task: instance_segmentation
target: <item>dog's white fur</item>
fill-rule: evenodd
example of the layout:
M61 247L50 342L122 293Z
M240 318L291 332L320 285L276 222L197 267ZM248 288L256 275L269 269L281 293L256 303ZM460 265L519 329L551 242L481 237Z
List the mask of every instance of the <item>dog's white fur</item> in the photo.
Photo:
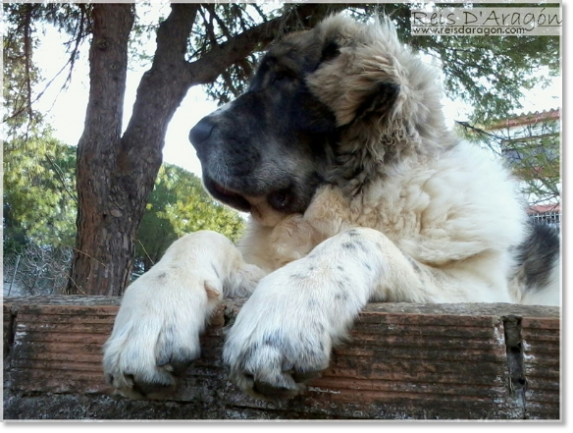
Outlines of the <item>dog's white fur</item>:
M128 396L138 398L140 393L134 387L134 382L173 384L171 376L176 362L198 358L200 352L199 337L206 323L222 298L230 296L246 296L252 292L264 274L257 266L245 263L232 242L222 235L209 231L200 231L183 237L172 244L158 263L128 287L123 297L121 307L115 321L112 333L105 346L103 365L109 382Z
M320 189L305 214L290 216L271 227L253 219L238 249L213 232L203 232L180 239L170 248L161 261L127 290L111 336L105 347L104 368L114 386L131 395L137 393L133 382L172 384L167 352L187 353L191 359L199 354L198 338L209 315L223 296L250 292L261 276L267 273L240 312L226 340L224 358L236 383L247 392L268 388L296 393L303 387L293 378L292 371L311 374L327 367L332 346L344 336L349 326L369 300L400 302L525 302L518 287L509 291L508 280L514 262L509 248L519 244L525 236L525 213L508 170L482 150L470 144L459 144L445 125L440 104L442 93L435 72L402 46L390 24L363 25L338 15L323 22L315 32L324 39L336 37L342 54L314 74L308 82L315 95L335 111L339 125L351 123L357 106L380 80L390 80L401 86L397 101L385 124L374 124L364 130L349 128L345 142L349 152L362 152L371 169L355 182ZM391 164L381 164L388 148L400 156Z

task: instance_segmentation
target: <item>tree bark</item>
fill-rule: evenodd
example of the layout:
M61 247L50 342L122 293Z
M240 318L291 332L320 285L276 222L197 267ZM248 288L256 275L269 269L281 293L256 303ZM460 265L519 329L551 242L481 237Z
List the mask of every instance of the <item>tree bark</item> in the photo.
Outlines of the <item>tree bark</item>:
M94 4L94 31L90 54L90 94L84 132L78 145L78 209L76 250L67 292L91 295L121 295L129 282L133 261L137 229L144 214L147 197L151 191L162 161L162 149L168 124L190 87L212 81L229 66L243 59L256 48L269 42L282 30L310 24L334 9L343 9L335 5L301 5L284 16L264 23L247 30L215 48L192 64L185 60L189 35L200 4L172 4L170 16L158 27L157 47L151 69L144 74L139 85L131 119L122 137L121 121L127 62L127 44L134 17L132 5Z
M118 218L119 211L110 200L110 193L113 187L112 175L116 168L121 139L122 119L128 57L127 52L129 36L134 20L133 6L129 4L98 4L93 6L93 36L90 49L90 90L84 130L78 144L77 157L77 175L78 209L76 246L68 288L68 292L90 295L111 293L113 287L123 287L128 281L131 264L129 245L129 230L125 232L125 218Z

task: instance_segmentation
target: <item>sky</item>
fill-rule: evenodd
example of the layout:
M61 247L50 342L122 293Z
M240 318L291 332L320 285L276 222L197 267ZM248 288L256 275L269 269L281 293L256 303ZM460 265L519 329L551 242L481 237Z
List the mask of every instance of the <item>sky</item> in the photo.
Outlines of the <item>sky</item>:
M48 122L55 130L55 136L66 144L77 145L83 129L89 89L88 44L84 43L81 54L74 68L71 82L65 91L60 89L67 75L67 70L53 83L38 103L37 108L40 112L48 113ZM170 123L165 140L164 161L178 165L200 176L201 172L200 164L188 139L189 130L203 117L216 109L217 104L207 98L200 86L194 86L188 93ZM44 78L48 80L52 79L68 60L61 45L68 37L60 35L54 28L46 27L41 44L34 54L36 64L42 69ZM540 111L561 107L561 78L556 78L548 88L534 88L523 97L523 112ZM131 62L128 70L123 125L127 125L135 98L137 86L143 73L149 68L150 64L141 65ZM455 120L465 120L470 108L460 102L444 99L444 108L446 116L451 123ZM150 54L154 53L155 45L154 38L152 34L142 50ZM158 11L152 11L146 15L148 20L157 20ZM166 13L164 5L163 13Z
M54 135L68 145L77 145L83 130L89 91L88 43L84 42L73 72L71 81L65 90L61 90L67 76L67 70L53 82L37 104L38 111L48 114L48 122L55 130ZM209 101L199 85L191 89L170 123L167 133L163 152L165 161L182 167L198 175L201 173L200 164L188 139L189 130L203 117L216 109L217 105L214 101ZM53 27L46 27L40 45L34 54L34 61L41 69L44 77L48 82L60 71L67 61L67 56L61 47L67 36L62 36ZM138 85L144 72L151 67L149 63L140 65L130 62L127 78L123 124L125 128L130 117ZM154 37L150 37L144 49L148 53L153 53L155 48ZM41 84L38 89L44 89Z

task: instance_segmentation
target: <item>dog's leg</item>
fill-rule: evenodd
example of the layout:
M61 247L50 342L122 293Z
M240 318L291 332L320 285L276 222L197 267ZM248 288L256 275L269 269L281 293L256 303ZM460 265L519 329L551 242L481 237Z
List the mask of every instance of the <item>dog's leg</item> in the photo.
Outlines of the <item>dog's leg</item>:
M353 228L325 241L318 246L306 257L286 265L263 279L241 310L228 336L224 349L224 361L231 367L231 378L241 389L256 396L275 397L288 397L296 395L304 388L303 382L316 375L328 366L332 346L345 337L348 329L367 302L372 299L391 301L426 302L431 300L431 295L426 292L420 272L416 270L416 264L403 255L387 237L375 230L364 228Z
M241 254L227 238L215 232L204 231L188 235L173 243L163 257L155 266L129 286L124 295L114 326L112 334L104 346L103 366L107 381L126 395L135 398L143 397L175 386L175 379L200 355L199 338L209 317L224 296L244 295L252 291L263 274L260 269L243 261Z

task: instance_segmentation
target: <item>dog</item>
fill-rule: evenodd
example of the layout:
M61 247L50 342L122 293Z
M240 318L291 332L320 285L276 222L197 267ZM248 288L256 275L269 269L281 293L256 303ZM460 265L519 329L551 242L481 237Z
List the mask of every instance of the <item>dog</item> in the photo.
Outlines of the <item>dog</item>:
M529 227L524 207L509 171L484 150L460 140L446 125L441 104L443 93L439 72L425 63L400 42L388 18L369 24L359 23L342 15L330 16L312 30L285 35L269 47L246 93L201 120L189 133L202 165L204 187L218 200L251 215L247 230L237 247L214 232L200 232L177 240L159 263L127 289L111 335L104 348L103 366L108 382L130 397L151 396L155 390L173 386L178 375L200 354L199 337L211 312L223 297L250 294L227 335L222 357L233 381L241 390L261 398L288 398L303 392L305 382L327 368L332 347L344 339L356 316L369 301L436 303L473 302L531 302L549 304L559 303L559 244L552 241L541 247L539 229ZM534 271L525 269L537 262Z

